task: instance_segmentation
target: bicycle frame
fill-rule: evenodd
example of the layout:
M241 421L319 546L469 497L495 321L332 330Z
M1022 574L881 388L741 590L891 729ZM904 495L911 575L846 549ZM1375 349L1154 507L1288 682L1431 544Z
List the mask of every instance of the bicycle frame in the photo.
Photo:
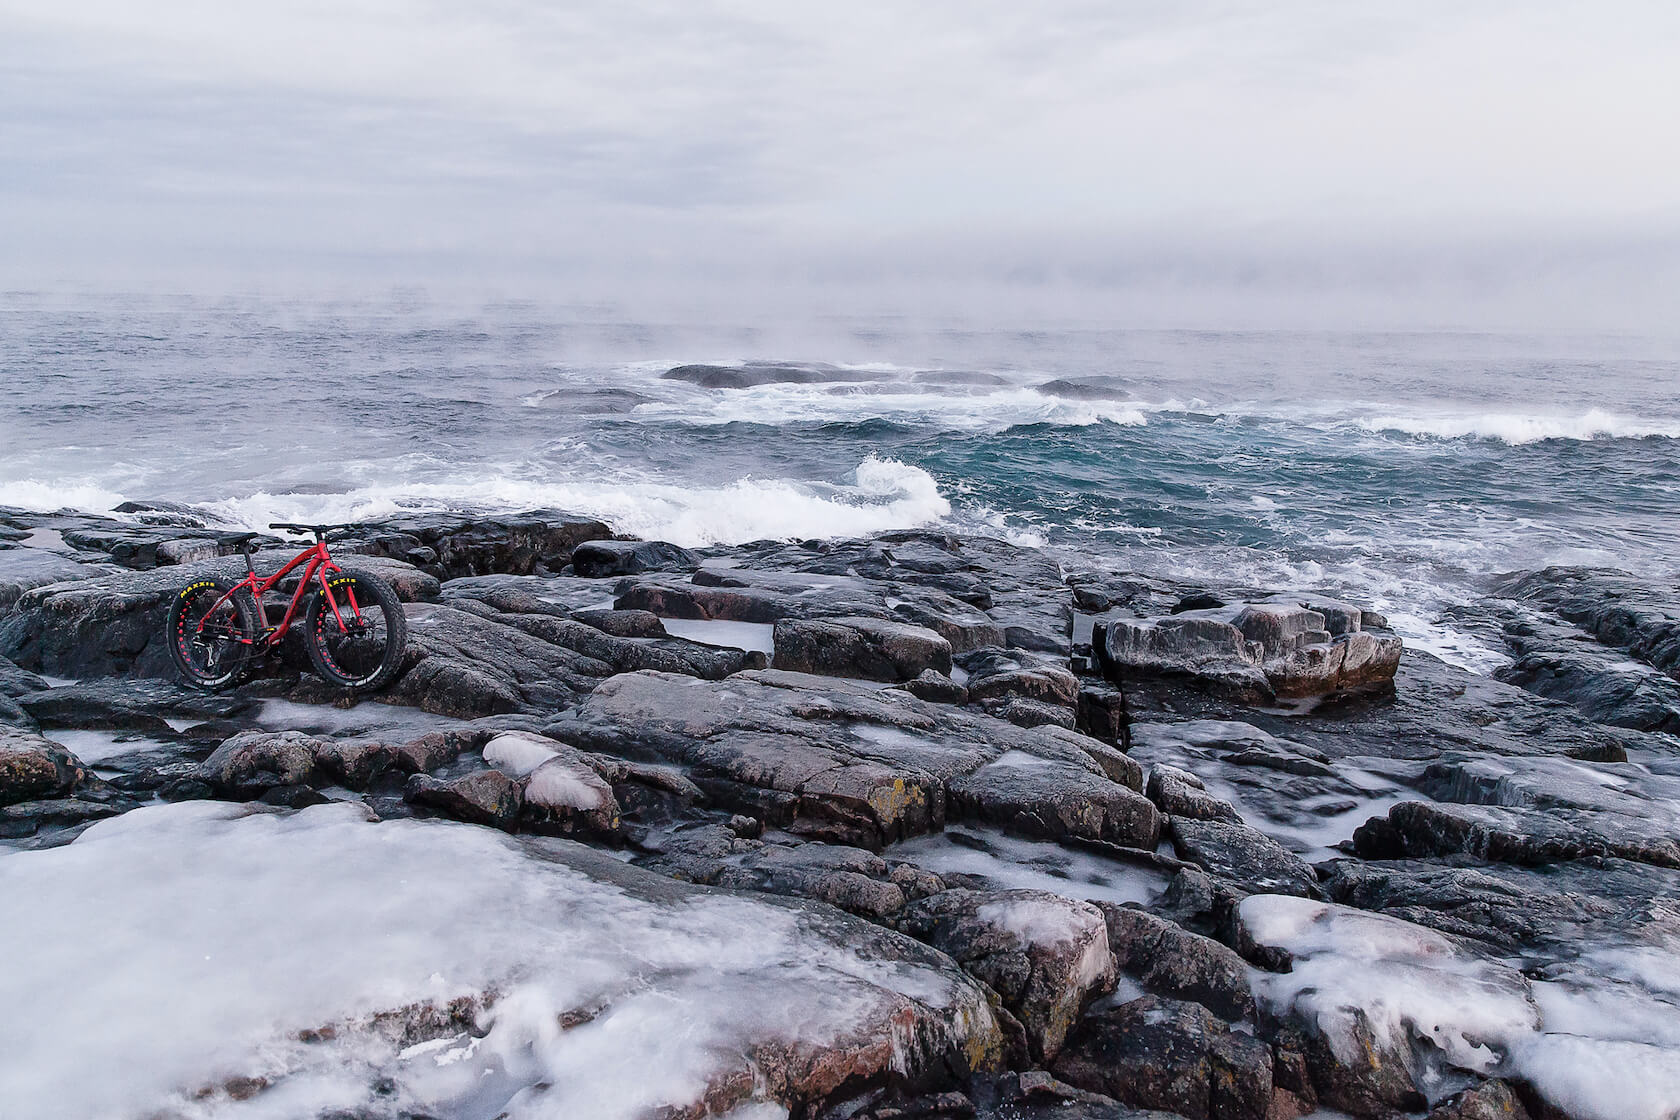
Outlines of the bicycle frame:
M328 574L342 571L331 559L324 539L319 539L268 578L259 578L247 558L249 569L247 575L211 606L195 630L202 634L204 624L222 604L244 589L250 590L257 606L262 631L257 637L246 643L271 648L279 643L288 631L313 581L317 582L335 621L343 632L350 631L344 617L347 612L355 625L361 623L361 612L352 587L343 588L348 611L342 611L328 583ZM301 564L307 565L284 615L278 624L269 626L263 596Z

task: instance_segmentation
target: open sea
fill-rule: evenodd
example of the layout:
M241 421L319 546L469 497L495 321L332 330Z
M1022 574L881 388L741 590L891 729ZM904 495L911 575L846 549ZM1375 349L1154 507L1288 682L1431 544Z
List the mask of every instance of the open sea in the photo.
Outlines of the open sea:
M1048 547L1066 564L1334 591L1384 611L1409 644L1483 671L1502 655L1454 620L1452 606L1478 598L1490 574L1557 563L1619 566L1655 582L1680 579L1680 349L1673 340L1617 335L1159 330L838 319L806 324L643 321L609 309L510 304L447 308L414 298L339 303L149 297L69 297L0 293L0 506L103 511L128 498L192 502L218 523L262 529L270 520L375 518L406 510L562 508L601 517L621 531L695 546L938 525ZM752 362L795 363L801 380L720 389L662 376L684 363L743 367L742 382L781 376Z

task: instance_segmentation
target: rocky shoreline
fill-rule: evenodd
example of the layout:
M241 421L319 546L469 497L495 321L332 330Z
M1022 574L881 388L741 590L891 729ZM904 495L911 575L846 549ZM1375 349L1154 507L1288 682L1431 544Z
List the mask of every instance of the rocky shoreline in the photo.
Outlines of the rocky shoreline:
M203 935L232 956L255 929L309 944L321 985L244 961L218 983L273 983L246 1002L275 1038L226 1042L134 1024L148 1073L113 1097L67 1093L64 1115L623 1116L1291 1119L1300 1116L1673 1120L1680 1106L1680 601L1622 572L1557 568L1508 576L1466 622L1506 643L1512 663L1484 678L1407 648L1374 612L1309 589L1225 587L1079 569L999 540L920 532L703 550L615 538L604 523L551 510L497 518L426 514L373 523L334 551L390 579L406 603L411 637L403 675L386 694L346 704L287 649L237 690L207 697L174 683L159 637L169 597L194 573L240 569L227 539L186 507L140 502L107 517L0 510L0 875L19 915L6 949L27 958L99 888L131 904L111 921L156 930L205 891L225 894ZM40 967L12 969L0 992L120 1016L123 996ZM33 1090L66 1068L41 1055L77 1044L48 1032L6 1041L0 1083ZM149 941L86 931L77 954L156 956ZM330 911L282 897L264 882L346 899ZM391 940L384 957L332 946L359 934ZM388 986L357 987L390 962Z

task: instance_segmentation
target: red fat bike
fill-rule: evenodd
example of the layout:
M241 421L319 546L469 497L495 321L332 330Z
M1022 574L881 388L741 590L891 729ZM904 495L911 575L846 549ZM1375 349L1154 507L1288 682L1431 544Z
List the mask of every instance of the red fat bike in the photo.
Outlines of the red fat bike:
M267 578L257 577L251 557L256 532L233 538L245 556L247 575L238 582L207 576L193 581L174 598L168 613L168 640L174 663L186 679L195 686L214 691L236 682L259 654L276 650L301 612L307 652L317 673L331 684L355 691L375 690L393 681L400 668L408 629L399 598L387 582L368 573L341 570L326 549L330 533L353 526L274 523L269 528L315 535L315 543ZM271 625L262 597L301 565L306 566L281 620Z

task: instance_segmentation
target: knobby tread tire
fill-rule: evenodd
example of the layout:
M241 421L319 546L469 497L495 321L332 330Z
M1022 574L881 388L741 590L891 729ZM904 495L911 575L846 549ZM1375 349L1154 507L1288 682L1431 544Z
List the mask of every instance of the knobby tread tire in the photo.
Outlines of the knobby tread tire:
M391 683L401 670L407 635L406 618L396 592L386 581L370 573L351 570L341 570L326 579L342 609L343 599L340 590L353 584L358 605L365 611L378 609L384 616L387 640L377 671L363 679L349 677L322 646L321 626L332 621L324 593L317 591L312 595L306 609L304 621L306 644L312 664L319 675L333 685L359 693L378 690Z
M249 647L240 655L232 659L226 672L213 676L203 675L191 661L185 649L188 608L206 595L212 603L236 587L236 581L208 576L195 579L175 595L168 610L165 634L172 662L183 679L193 687L207 691L216 691L237 683L249 666L253 647ZM254 600L247 590L240 590L230 599L243 639L253 642L260 631L259 614Z

